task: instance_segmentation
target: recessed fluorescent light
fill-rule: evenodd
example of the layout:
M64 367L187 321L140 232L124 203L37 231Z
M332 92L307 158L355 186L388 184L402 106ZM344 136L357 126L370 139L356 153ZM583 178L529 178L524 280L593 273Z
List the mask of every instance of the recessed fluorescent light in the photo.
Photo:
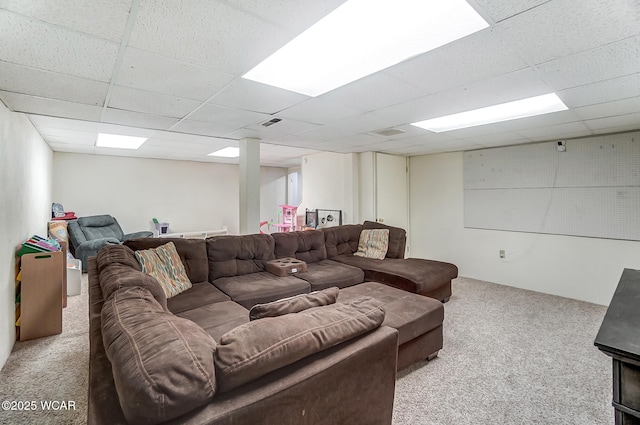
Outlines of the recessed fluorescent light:
M208 156L226 157L233 158L235 157L239 157L239 148L235 147L227 147L208 154Z
M103 147L125 149L137 149L148 139L143 137L123 136L122 135L99 133L96 143L96 147Z
M558 97L555 93L548 94L515 101L491 106L469 111L441 117L413 123L411 124L437 133L498 122L538 115L565 110L569 109Z
M489 26L487 22L464 0L427 1L423 0L349 0L302 33L243 76L244 78L311 96L316 96L466 36Z

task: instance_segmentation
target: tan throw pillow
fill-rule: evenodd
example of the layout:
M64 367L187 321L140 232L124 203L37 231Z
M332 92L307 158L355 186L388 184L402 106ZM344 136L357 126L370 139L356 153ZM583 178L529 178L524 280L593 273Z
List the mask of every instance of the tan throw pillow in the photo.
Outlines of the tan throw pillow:
M299 360L375 329L382 324L385 314L380 302L370 297L358 297L346 303L339 303L309 309L299 313L255 320L235 328L222 336L218 344L214 359L218 389L222 391L228 391Z
M167 421L208 403L213 399L217 387L213 360L216 344L212 337L195 323L165 311L146 288L129 287L117 290L103 305L101 316L103 341L121 407L128 422L134 424L155 424Z
M315 291L307 294L298 295L263 304L256 304L250 310L249 314L250 320L260 319L266 317L275 317L287 314L300 312L310 308L327 305L334 304L338 296L339 290L337 286L319 291Z
M367 258L377 259L381 260L385 258L388 249L389 239L389 229L363 229L360 235L358 248L354 255Z
M157 279L166 294L166 298L170 298L193 287L187 275L183 264L172 241L156 248L136 251L135 255L141 266L143 272L152 276Z

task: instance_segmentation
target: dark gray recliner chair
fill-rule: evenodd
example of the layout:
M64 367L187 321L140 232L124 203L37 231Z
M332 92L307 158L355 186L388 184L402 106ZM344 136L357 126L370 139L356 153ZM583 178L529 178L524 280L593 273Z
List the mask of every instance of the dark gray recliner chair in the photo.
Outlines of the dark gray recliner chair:
M88 258L96 255L101 248L108 244L119 244L128 239L153 237L152 231L142 231L128 234L124 234L119 224L115 218L109 215L97 215L95 216L81 217L76 220L68 222L68 232L74 251L75 257L81 260L83 273L87 271Z

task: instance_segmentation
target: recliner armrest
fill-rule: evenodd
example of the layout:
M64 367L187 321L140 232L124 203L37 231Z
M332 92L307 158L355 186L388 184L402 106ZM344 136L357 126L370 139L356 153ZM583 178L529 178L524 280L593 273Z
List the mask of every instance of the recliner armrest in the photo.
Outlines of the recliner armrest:
M149 231L138 231L140 232L136 232L128 234L123 235L122 240L123 241L130 239L145 238L153 237L153 232Z

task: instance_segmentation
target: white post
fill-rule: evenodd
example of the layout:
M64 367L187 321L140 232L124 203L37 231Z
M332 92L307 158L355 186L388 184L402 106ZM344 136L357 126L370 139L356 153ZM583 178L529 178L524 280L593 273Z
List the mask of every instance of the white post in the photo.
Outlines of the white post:
M239 141L240 152L239 163L240 169L239 182L240 180L239 195L239 226L240 234L248 234L259 233L260 211L260 140L251 138L246 138Z

